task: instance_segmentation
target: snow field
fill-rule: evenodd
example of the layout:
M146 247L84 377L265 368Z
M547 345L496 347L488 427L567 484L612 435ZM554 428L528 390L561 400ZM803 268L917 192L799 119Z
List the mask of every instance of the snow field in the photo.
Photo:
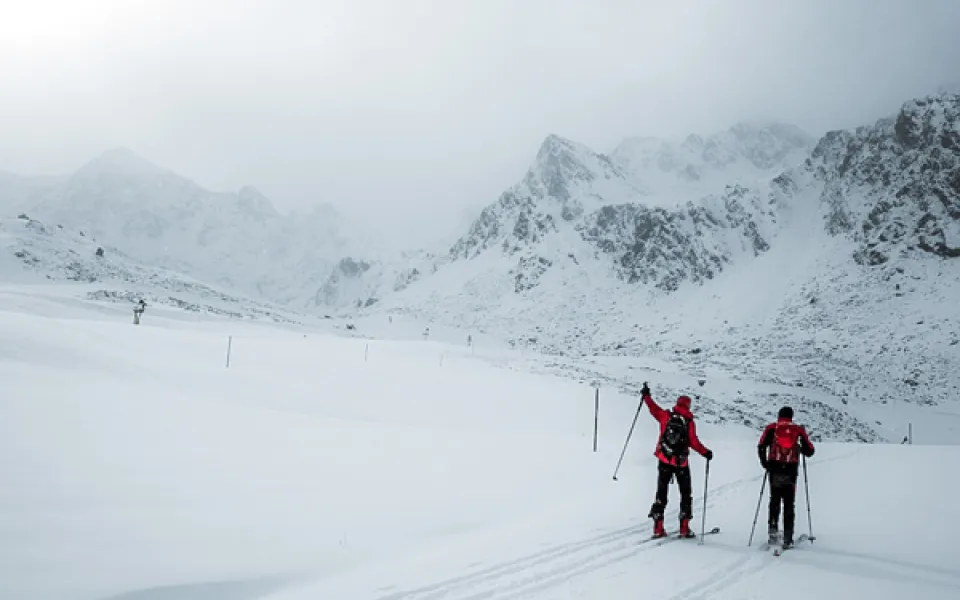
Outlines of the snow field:
M138 588L331 568L395 554L410 546L527 517L552 506L552 497L569 497L591 477L592 395L586 386L474 365L451 354L440 366L438 346L326 338L232 324L219 334L174 328L155 315L136 328L129 323L33 316L0 311L0 381L4 381L0 413L2 476L0 518L5 560L0 561L0 598L94 598ZM227 331L234 331L230 369L224 367Z
M637 420L617 482L611 478L637 407L636 400L601 388L599 453L592 453L593 389L570 380L493 367L490 363L515 361L518 353L429 341L344 339L283 327L210 320L194 324L163 311L149 313L137 328L124 310L115 318L101 306L53 301L4 292L0 301L0 598L103 600L303 600L321 598L409 600L624 598L853 598L954 598L960 596L960 561L951 548L960 528L950 514L958 486L950 474L960 466L957 446L821 444L809 467L813 530L819 539L777 558L747 545L762 480L755 449L758 431L700 423L697 431L716 456L710 471L707 525L723 528L699 547L696 540L673 541L659 548L644 542L652 529L646 515L654 494L656 425L644 409ZM692 458L695 528L700 530L705 461ZM808 531L802 477L797 500L797 533ZM679 495L671 488L667 529L675 529ZM651 376L654 397L666 407L673 403ZM765 538L765 495L754 542ZM227 336L233 336L230 369L224 367ZM672 373L662 383L677 386L683 378Z

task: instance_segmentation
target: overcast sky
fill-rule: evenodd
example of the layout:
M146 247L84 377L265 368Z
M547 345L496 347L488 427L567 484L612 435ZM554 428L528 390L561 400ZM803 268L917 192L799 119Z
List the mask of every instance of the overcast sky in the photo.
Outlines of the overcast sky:
M814 132L867 123L896 110L902 101L960 79L960 0L157 0L0 0L0 170L28 173L68 173L109 147L125 146L214 190L235 190L246 183L259 187L282 210L328 201L355 214L370 212L396 223L445 226L469 207L489 203L522 175L547 133L556 133L608 152L623 136L710 133L745 119L780 119Z

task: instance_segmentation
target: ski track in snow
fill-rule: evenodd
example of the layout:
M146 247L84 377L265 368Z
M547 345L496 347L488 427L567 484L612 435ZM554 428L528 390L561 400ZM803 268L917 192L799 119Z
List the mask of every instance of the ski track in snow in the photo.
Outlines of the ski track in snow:
M646 522L588 538L557 545L546 550L508 561L468 574L433 583L410 590L394 592L380 597L376 600L486 600L492 598L503 600L525 597L530 594L555 588L575 578L619 564L645 552L669 543L681 543L698 544L700 531L696 539L684 540L669 537L665 539L635 538L639 535L652 533L652 523ZM708 509L749 483L759 481L762 477L750 477L713 488L707 504ZM673 511L665 521L676 520L677 512ZM525 574L521 579L511 579L518 574ZM527 571L542 569L542 571L531 574ZM702 499L694 506L702 507Z
M670 597L669 600L696 600L712 598L716 594L772 565L763 559L771 557L765 553L755 555L751 553L744 556L729 564L725 564L718 569L710 572L707 576L700 578L678 594Z
M393 592L380 596L375 600L504 600L523 598L557 588L573 580L623 563L644 553L669 543L699 544L700 530L696 539L682 540L669 537L665 539L634 538L652 533L652 523L646 522L591 537L557 545L545 550L507 561L467 574L443 580L412 589ZM764 559L775 559L767 553L754 554L756 542L750 552L700 578L670 600L704 600L775 564ZM712 488L707 505L708 511L732 495L743 496L747 488L751 489L763 479L763 475L741 479ZM822 464L848 459L860 451L854 450L835 457L821 460ZM672 511L666 521L675 520L678 512ZM695 507L702 509L702 500L695 499ZM379 592L391 590L393 586L383 586ZM707 530L712 527L708 520Z
M663 540L646 539L638 541L632 540L635 536L649 532L652 528L649 524L629 527L609 534L558 546L548 550L512 561L505 562L471 574L439 582L416 589L382 596L377 600L484 600L490 598L518 598L528 594L553 588L579 576L625 561L640 552L662 545ZM503 581L512 576L522 573L526 575L522 579ZM525 573L542 567L543 571L531 575Z

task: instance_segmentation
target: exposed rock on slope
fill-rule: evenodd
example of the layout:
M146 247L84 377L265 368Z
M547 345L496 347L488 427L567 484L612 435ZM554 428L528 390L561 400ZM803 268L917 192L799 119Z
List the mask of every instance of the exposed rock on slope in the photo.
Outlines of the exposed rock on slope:
M943 258L960 258L960 94L942 94L906 103L895 118L884 119L869 127L862 127L853 132L843 131L832 132L821 140L807 164L806 171L792 176L801 181L811 178L824 187L820 198L828 207L826 226L831 233L848 235L859 243L854 259L863 264L881 265L898 256L919 252Z
M619 274L628 283L649 284L667 291L675 291L684 280L699 283L714 277L736 256L744 252L756 255L769 249L769 243L760 232L771 228L774 214L765 207L761 197L756 192L735 185L719 197L706 197L700 203L688 202L679 210L671 211L661 208L649 208L636 204L608 205L588 215L575 228L585 240L613 258Z
M432 255L425 253L403 254L396 260L381 259L367 260L344 257L334 266L324 282L317 291L313 303L313 307L343 310L368 308L378 303L382 295L400 291L417 281L425 274L430 274L436 270L438 262Z
M774 230L775 216L760 190L733 184L701 196L693 189L694 199L685 200L682 191L668 198L641 179L638 173L576 143L551 135L544 143L523 181L504 193L496 203L484 209L465 236L454 245L449 254L456 259L472 259L488 251L497 251L517 259L513 274L516 292L525 292L536 286L546 272L558 263L580 265L579 258L605 255L612 272L628 283L645 283L665 291L675 291L683 281L700 282L714 277L741 254L755 255L769 248L768 238ZM765 152L755 145L749 147L750 157L761 165L776 164L787 148L806 139L802 137L774 145L776 149ZM744 156L726 147L727 154L700 149L716 168Z

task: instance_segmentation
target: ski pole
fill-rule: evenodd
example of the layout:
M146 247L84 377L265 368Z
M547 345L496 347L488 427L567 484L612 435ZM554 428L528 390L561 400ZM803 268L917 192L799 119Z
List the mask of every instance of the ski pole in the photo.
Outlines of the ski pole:
M763 495L767 479L769 473L765 471L757 506L753 523L751 530L750 538L748 543L748 547L752 545L752 542L759 513L760 506L762 502Z
M705 527L705 523L707 507L707 498L708 490L709 472L710 460L707 460L705 470L704 497L702 512L702 519L701 532L700 545L703 545L706 530Z
M623 459L629 442L636 423L642 407L642 402L638 407L624 445L623 450L618 461L615 471L613 475L613 480L617 482L617 474L621 465Z
M806 457L804 454L803 459L804 483L806 498L806 502L808 517L808 521L809 539L811 543L816 539L812 532L812 523L809 493L809 487L807 475Z

